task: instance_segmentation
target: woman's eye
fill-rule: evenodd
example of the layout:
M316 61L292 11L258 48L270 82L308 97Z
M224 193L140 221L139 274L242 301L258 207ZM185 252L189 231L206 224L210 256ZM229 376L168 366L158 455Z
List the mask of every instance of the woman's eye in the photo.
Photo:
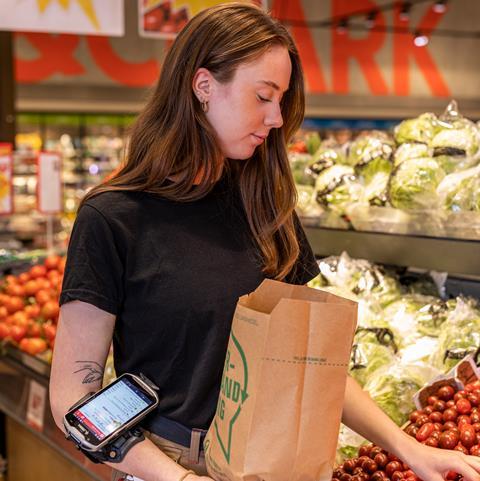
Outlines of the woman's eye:
M263 97L257 94L257 96L256 94L258 100L262 102L271 102L271 100Z

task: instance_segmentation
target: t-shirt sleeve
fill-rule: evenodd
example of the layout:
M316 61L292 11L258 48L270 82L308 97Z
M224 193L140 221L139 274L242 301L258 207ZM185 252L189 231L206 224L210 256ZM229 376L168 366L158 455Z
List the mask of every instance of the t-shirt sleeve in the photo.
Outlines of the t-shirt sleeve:
M76 300L86 302L112 314L117 315L123 296L123 263L119 254L114 233L103 214L91 205L85 204L79 211L72 232L68 248L64 277L60 299L60 305Z
M300 252L298 258L292 269L285 279L286 282L292 284L304 285L305 284L317 276L320 272L319 267L300 221L296 213L294 211L294 220Z

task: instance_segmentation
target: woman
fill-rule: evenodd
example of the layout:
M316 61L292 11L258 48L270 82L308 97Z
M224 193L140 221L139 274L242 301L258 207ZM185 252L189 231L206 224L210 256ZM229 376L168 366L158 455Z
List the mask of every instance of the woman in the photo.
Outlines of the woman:
M61 300L61 313L51 377L51 407L58 426L67 409L86 393L100 388L103 368L113 335L116 373L143 372L160 386L161 401L156 413L145 423L150 438L134 446L114 469L148 480L177 481L207 480L203 456L195 447L214 415L233 311L238 297L255 289L265 277L303 285L318 274L316 263L294 212L295 189L288 165L286 143L302 122L304 110L303 78L298 53L287 31L258 8L242 4L228 4L207 9L191 20L175 41L166 58L156 90L133 128L126 165L115 177L90 192L83 201L72 233ZM455 452L444 452L421 445L403 433L369 398L353 380L348 379L343 421L361 434L403 458L423 480L439 481L446 470L455 470L471 481L480 481L480 460Z

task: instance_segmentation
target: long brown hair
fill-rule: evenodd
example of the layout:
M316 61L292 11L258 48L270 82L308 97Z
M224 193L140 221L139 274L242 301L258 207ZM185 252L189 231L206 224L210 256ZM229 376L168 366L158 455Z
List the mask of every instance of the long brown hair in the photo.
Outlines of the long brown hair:
M206 195L212 188L222 168L230 167L238 183L248 222L263 262L263 271L267 276L282 280L291 270L299 253L293 213L296 200L296 192L288 161L286 144L303 120L305 102L302 70L297 49L287 30L259 8L245 3L229 3L205 9L193 18L180 33L167 54L158 83L146 106L132 127L126 163L114 177L91 190L82 202L103 192L122 190L151 192L176 201L194 201ZM292 65L290 84L281 101L281 110L284 121L282 128L272 130L264 143L256 149L252 157L246 161L224 162L214 132L193 92L192 83L195 72L201 67L207 68L220 83L231 81L239 64L254 60L276 44L288 49ZM174 175L175 182L165 182ZM199 171L202 175L197 186Z

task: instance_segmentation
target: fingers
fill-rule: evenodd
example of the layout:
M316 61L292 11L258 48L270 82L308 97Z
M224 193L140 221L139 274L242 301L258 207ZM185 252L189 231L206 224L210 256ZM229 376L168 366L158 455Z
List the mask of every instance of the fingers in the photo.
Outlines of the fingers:
M459 458L455 468L452 468L464 477L466 481L480 481L480 464L473 456L461 455Z
M478 473L480 473L480 457L468 455L464 457L466 463L474 469Z

